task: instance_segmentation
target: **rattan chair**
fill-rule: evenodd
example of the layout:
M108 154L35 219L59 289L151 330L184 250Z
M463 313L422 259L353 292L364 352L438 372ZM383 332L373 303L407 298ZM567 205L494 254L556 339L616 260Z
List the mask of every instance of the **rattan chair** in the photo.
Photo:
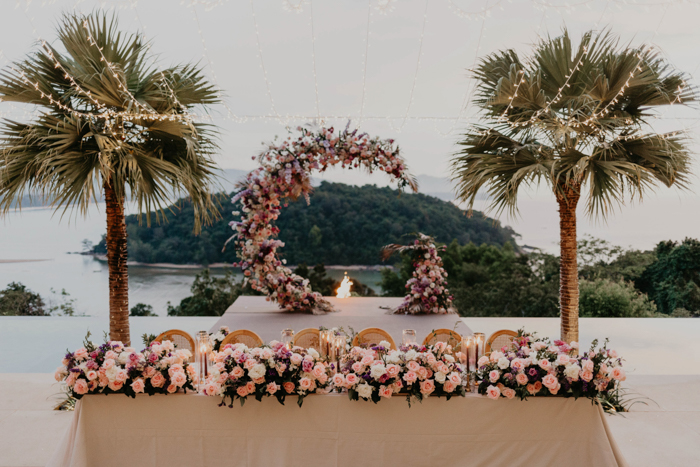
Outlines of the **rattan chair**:
M310 348L314 348L315 350L320 352L320 333L319 329L315 328L307 328L302 330L295 334L293 341L294 346L302 347L306 349Z
M396 346L394 341L390 334L383 330L378 328L368 328L359 332L353 339L353 346L363 346L367 347L378 344L382 341L386 341L390 343L391 349L395 350Z
M231 344L242 343L250 348L254 348L263 345L263 340L257 334L249 330L242 329L231 332L227 335L222 342L219 349L223 349L224 345Z
M494 349L499 351L503 347L510 344L517 335L517 332L509 330L500 330L493 333L486 341L484 350L487 355L491 353Z
M444 342L451 346L452 346L452 352L454 353L458 352L461 347L461 342L462 336L454 331L449 329L438 329L433 331L424 339L423 344L425 346L433 345L437 342Z
M187 332L175 329L171 329L160 334L154 341L161 342L161 343L165 340L171 341L177 349L187 349L193 354L189 361L194 363L195 355L195 341Z

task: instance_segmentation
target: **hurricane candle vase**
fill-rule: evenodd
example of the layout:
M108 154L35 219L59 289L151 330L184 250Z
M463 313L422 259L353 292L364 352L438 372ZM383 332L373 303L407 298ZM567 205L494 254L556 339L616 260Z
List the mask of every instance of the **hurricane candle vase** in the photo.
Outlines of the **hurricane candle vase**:
M199 376L200 384L203 384L208 374L208 368L210 356L212 348L208 332L206 331L199 331L197 335L195 358Z
M319 336L320 356L324 359L328 359L330 356L331 339L333 338L333 333L329 330L320 330Z
M293 343L294 333L293 329L287 328L289 329L284 329L281 333L281 341L287 348L291 350Z
M407 345L416 344L416 331L412 329L405 329L407 330L403 330L402 339L402 345L406 346Z

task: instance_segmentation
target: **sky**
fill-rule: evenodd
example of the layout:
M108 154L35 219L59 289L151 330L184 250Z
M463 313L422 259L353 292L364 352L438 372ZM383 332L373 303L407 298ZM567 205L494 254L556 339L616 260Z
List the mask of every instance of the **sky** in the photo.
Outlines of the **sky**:
M547 0L130 0L111 1L51 0L3 0L0 4L0 65L5 66L30 52L39 38L53 42L60 13L112 8L118 15L123 29L145 32L161 65L197 61L222 90L225 104L212 109L212 121L221 128L221 151L216 160L222 168L253 169L262 144L286 133L285 127L314 122L344 127L348 121L373 135L397 140L412 173L446 178L461 133L479 118L470 98L473 84L468 71L479 57L508 47L526 55L540 35L558 35L565 26L576 39L585 30L609 27L626 42L655 44L675 67L695 76L700 65L699 1ZM591 234L624 246L649 249L660 240L700 236L700 180L694 176L690 192L662 188L639 203L622 206L607 222L587 218L580 209L579 235ZM524 190L518 218L500 218L522 235L521 243L555 251L558 232L556 201L546 188ZM660 113L653 126L656 131L687 129L695 140L698 134L698 107L675 106ZM354 172L332 171L324 178L342 182L388 184L381 174L369 177ZM27 110L1 102L1 115L22 119ZM692 144L696 156L699 145Z

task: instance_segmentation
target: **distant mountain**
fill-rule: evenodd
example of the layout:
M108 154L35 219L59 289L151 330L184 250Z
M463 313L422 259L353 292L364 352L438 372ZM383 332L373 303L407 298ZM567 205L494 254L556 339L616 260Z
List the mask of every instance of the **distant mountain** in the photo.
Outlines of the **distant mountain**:
M280 251L289 264L314 264L322 262L328 265L379 264L381 247L390 243L407 242L406 233L419 232L435 236L438 241L446 243L456 240L462 244L470 243L502 245L507 242L515 245L515 233L508 227L502 227L500 223L477 212L470 218L454 204L424 194L402 193L391 188L368 185L360 187L324 181L315 189L308 207L304 199L292 202L282 211L277 223L281 231L279 237L287 245ZM131 260L146 263L203 264L236 261L235 252L229 247L222 254L221 249L232 233L228 223L232 220L231 211L237 208L230 203L230 193L220 195L221 220L204 229L200 236L193 236L193 212L191 204L184 200L179 200L168 218L170 222L150 227L139 225L137 216L127 216L129 256ZM97 254L105 251L104 239L96 248Z

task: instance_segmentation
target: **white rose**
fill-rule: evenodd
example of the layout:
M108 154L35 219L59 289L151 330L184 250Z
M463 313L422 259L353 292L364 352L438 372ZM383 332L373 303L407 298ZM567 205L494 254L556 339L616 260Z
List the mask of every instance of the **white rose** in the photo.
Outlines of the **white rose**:
M385 341L381 341L379 344L379 346L381 346L385 348L386 349L391 349L391 344L389 342Z
M363 383L357 387L357 389L359 396L365 399L367 399L371 398L374 388L370 385L366 383Z
M118 356L117 360L120 364L125 365L129 360L129 353L125 352L123 352Z
M451 355L447 354L442 357L447 361L451 363L454 363L455 361L454 357Z
M373 378L377 380L386 373L386 369L384 365L382 364L377 364L370 367L370 373L372 377Z
M106 370L105 375L111 383L115 380L116 376L120 369L117 365L113 365L110 369Z
M434 374L434 380L441 384L445 382L446 378L446 376L445 374L441 372L438 372Z
M497 364L500 369L506 369L510 367L510 361L505 357L500 357Z
M249 371L249 375L251 379L257 379L263 377L265 374L265 366L262 364L255 364Z
M313 348L309 348L307 352L308 352L308 355L312 356L315 360L319 358L320 356L318 352Z
M570 364L565 367L564 373L566 377L570 378L574 381L578 381L579 375L581 369L578 365L574 364Z
M387 356L386 359L387 363L396 364L400 363L400 352L396 350L392 350Z
M405 355L407 361L413 360L415 359L417 354L415 350L413 349L408 350Z

